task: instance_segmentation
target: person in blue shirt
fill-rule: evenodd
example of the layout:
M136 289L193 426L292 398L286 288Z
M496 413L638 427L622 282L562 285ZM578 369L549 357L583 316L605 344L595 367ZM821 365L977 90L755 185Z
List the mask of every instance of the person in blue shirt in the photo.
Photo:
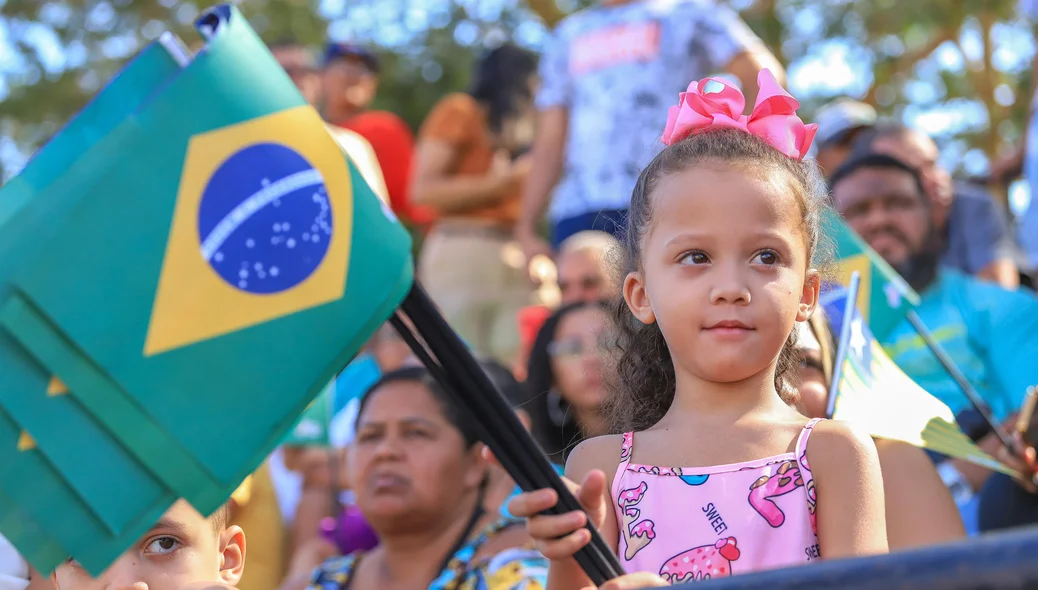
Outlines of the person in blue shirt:
M1028 387L1038 382L1038 300L1026 291L1010 291L941 265L941 242L936 232L922 180L918 170L886 154L866 153L857 155L841 167L830 180L834 206L856 232L921 295L916 313L1001 422L1006 420L1019 409ZM906 319L881 342L894 361L917 383L951 408L960 417L973 411L968 399ZM956 465L975 490L979 488L989 474ZM971 433L989 453L997 451L998 440L982 430Z

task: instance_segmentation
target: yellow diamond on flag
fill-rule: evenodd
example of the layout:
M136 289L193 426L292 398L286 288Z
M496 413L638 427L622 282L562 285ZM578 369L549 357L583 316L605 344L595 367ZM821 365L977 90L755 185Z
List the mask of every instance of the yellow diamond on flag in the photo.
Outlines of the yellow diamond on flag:
M17 444L17 450L21 451L25 451L32 450L36 448L36 442L27 432L23 431L20 434Z
M56 376L52 376L48 384L46 392L47 396L57 396L67 394L68 390L67 386L60 380Z
M143 353L150 356L264 323L342 298L345 289L352 235L353 200L350 173L342 150L312 107L301 106L194 136L189 143Z
M870 259L866 254L859 254L842 259L838 261L836 272L838 284L845 286L849 284L853 273L858 272L860 279L860 286L858 292L856 304L863 318L867 323L869 319L871 286L871 273L872 267Z

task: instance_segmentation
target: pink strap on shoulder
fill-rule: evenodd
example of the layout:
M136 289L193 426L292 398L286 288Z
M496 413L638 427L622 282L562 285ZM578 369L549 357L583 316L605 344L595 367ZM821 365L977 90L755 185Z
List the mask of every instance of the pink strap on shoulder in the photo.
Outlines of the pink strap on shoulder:
M619 467L625 467L630 462L633 452L633 441L634 431L630 432L624 432L622 440Z
M817 493L815 484L808 460L807 453L808 442L813 428L823 419L819 418L815 418L808 421L802 430L798 437L795 450L796 459L801 472L801 477L803 481L806 494L809 513L812 529L817 535L816 511L817 513Z
M610 487L614 501L614 509L618 507L615 502L620 499L621 491L624 486L624 481L627 474L627 469L633 454L633 440L634 432L625 432L622 437L620 460L615 471L612 483ZM618 512L618 519L622 518Z

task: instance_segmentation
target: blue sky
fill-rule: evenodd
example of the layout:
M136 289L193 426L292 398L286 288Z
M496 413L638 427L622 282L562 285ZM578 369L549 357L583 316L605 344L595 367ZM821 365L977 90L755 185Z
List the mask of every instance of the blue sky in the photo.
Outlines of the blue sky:
M922 80L904 88L908 103L901 114L906 122L943 139L988 126L986 111L981 105L964 100L932 105L939 97L934 83L941 71L963 72L969 60L979 58L983 45L979 33L967 27L961 34L959 46L949 42L939 47L929 59L919 63L914 73ZM328 36L338 39L366 40L391 48L405 45L416 30L446 25L451 0L320 0L320 12L330 20ZM814 44L809 55L788 65L790 92L802 99L839 95L863 96L871 83L871 57L843 39L833 39ZM52 74L87 61L84 47L63 47L45 24L15 23L0 19L0 101L8 92L9 77L23 78L25 70L10 45L14 32L34 46L46 71ZM1029 67L1036 48L1029 26L1020 22L999 26L993 62L999 70L1015 72ZM943 158L949 166L960 162L967 173L984 173L987 159L980 151L968 152L965 146L952 140L945 143ZM475 21L494 22L503 7L516 5L519 0L454 0L467 8ZM792 22L797 39L820 38L822 17L811 9L797 12ZM137 50L137 41L131 37L114 35L101 48L106 57L126 57ZM514 32L519 41L533 48L539 47L546 34L544 27L532 20ZM480 28L473 22L458 26L453 35L458 42L467 45L479 43ZM90 24L102 28L114 16L113 7L102 3L90 14ZM7 165L17 166L24 156L0 138L0 156ZM43 9L42 20L59 23L66 17L60 4L50 3ZM184 3L173 11L178 21L189 23L197 16L197 9ZM1029 97L1017 97L1008 85L996 89L996 99L1007 104ZM904 50L904 41L898 38L884 39L883 50L895 53ZM162 23L154 22L145 27L146 37L155 38L163 31ZM1024 205L1027 196L1017 191L1014 206ZM155 0L168 7L176 7L176 0ZM730 0L734 8L746 4L749 0Z

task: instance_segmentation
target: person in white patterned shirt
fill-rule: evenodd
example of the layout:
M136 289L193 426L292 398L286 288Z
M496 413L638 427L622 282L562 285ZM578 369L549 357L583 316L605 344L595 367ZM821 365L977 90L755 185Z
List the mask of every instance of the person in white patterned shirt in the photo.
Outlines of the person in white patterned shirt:
M537 254L551 254L565 238L582 230L602 230L618 235L623 227L630 196L639 172L663 146L658 136L668 110L688 81L727 71L739 80L747 97L747 111L754 105L757 73L767 67L784 84L784 71L770 51L730 7L714 0L603 0L599 5L572 14L558 24L541 60L541 87L535 101L540 115L532 151L532 168L524 188L522 210L515 232L529 262ZM537 236L536 227L551 197L552 248Z

